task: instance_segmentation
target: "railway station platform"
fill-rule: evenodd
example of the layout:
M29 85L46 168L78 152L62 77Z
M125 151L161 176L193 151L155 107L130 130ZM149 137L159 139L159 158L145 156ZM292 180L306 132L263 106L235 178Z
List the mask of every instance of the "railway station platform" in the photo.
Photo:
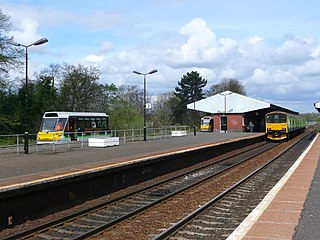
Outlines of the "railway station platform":
M226 240L280 240L306 240L316 240L320 239L320 203L319 199L320 193L320 166L318 164L320 153L320 137L319 133L310 145L278 183L266 196L263 200L248 216L242 223Z
M200 132L195 136L190 132L187 136L179 137L172 137L155 140L152 139L145 141L122 143L118 146L101 148L93 148L89 147L66 150L58 150L66 146L56 146L55 151L49 150L41 151L28 154L0 154L0 190L8 185L34 181L46 178L54 177L60 174L69 174L73 172L85 171L89 169L110 164L115 164L143 158L163 153L173 152L198 146L216 143L217 144L229 141L237 141L237 139L248 138L265 135L262 133L253 133L233 132L227 133L205 132Z

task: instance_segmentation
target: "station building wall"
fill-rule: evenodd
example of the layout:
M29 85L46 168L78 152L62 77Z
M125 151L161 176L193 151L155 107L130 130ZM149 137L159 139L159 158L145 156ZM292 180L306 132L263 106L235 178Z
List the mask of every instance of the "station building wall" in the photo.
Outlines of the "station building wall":
M227 122L228 126L228 131L230 128L230 132L232 130L234 132L240 132L244 131L243 121L243 117L242 114L228 114Z
M243 115L241 114L227 114L227 131L234 132L240 132L244 131L243 119ZM220 117L223 115L218 114L214 114L214 131L216 132L220 132L221 128L221 121Z

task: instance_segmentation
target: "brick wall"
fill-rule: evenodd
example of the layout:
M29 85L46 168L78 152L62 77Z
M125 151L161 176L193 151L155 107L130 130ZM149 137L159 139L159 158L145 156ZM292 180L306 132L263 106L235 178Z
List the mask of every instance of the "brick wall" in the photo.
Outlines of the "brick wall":
M227 117L227 125L228 131L233 132L241 132L243 131L242 120L242 114L228 114ZM220 115L216 114L214 116L214 131L219 132L220 132Z

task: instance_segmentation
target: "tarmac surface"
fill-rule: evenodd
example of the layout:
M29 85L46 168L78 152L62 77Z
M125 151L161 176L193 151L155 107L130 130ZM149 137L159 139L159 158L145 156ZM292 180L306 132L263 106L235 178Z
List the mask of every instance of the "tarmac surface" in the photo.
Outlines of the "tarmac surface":
M17 154L13 152L9 154L0 154L0 187L1 185L1 180L5 180L9 178L18 178L23 176L27 176L44 172L52 171L65 170L71 168L98 163L108 162L119 158L140 156L153 154L162 152L163 151L173 151L176 149L189 147L199 145L226 141L246 137L250 137L263 134L261 133L208 133L200 132L195 136L189 133L189 136L177 137L171 137L154 140L151 138L146 141L122 143L118 146L101 148L94 148L86 146L82 149L79 144L77 147L71 146L71 148L67 150L67 145L55 145L55 150L53 151L52 146L39 146L39 152L37 153L23 154L25 153Z

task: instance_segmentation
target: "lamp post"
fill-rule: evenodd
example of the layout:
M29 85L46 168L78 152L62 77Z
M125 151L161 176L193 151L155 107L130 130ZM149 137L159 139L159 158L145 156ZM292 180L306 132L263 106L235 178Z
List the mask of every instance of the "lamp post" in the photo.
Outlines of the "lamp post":
M143 75L144 77L144 103L143 101L144 109L144 141L146 141L146 132L147 134L146 127L146 75L156 73L157 71L157 69L154 69L147 73L142 73L137 71L133 71L133 73L140 75Z
M31 46L37 46L45 43L49 41L45 38L42 38L28 45L24 45L19 43L13 42L9 42L13 45L19 47L23 47L25 48L26 56L25 55L26 63L25 82L25 111L24 115L25 121L25 129L26 131L24 137L24 150L25 154L27 154L29 153L28 144L28 134L27 130L28 124L28 48Z
M224 96L224 115L226 123L225 122L226 126L226 127L224 131L226 134L227 130L227 95L229 95L233 93L231 92L224 92L224 94L220 93L218 94Z
M194 136L196 136L196 118L195 103L195 87L197 86L193 85L185 84L184 85L191 88L192 89L192 93L190 94L192 94L191 98L193 102L193 122Z

